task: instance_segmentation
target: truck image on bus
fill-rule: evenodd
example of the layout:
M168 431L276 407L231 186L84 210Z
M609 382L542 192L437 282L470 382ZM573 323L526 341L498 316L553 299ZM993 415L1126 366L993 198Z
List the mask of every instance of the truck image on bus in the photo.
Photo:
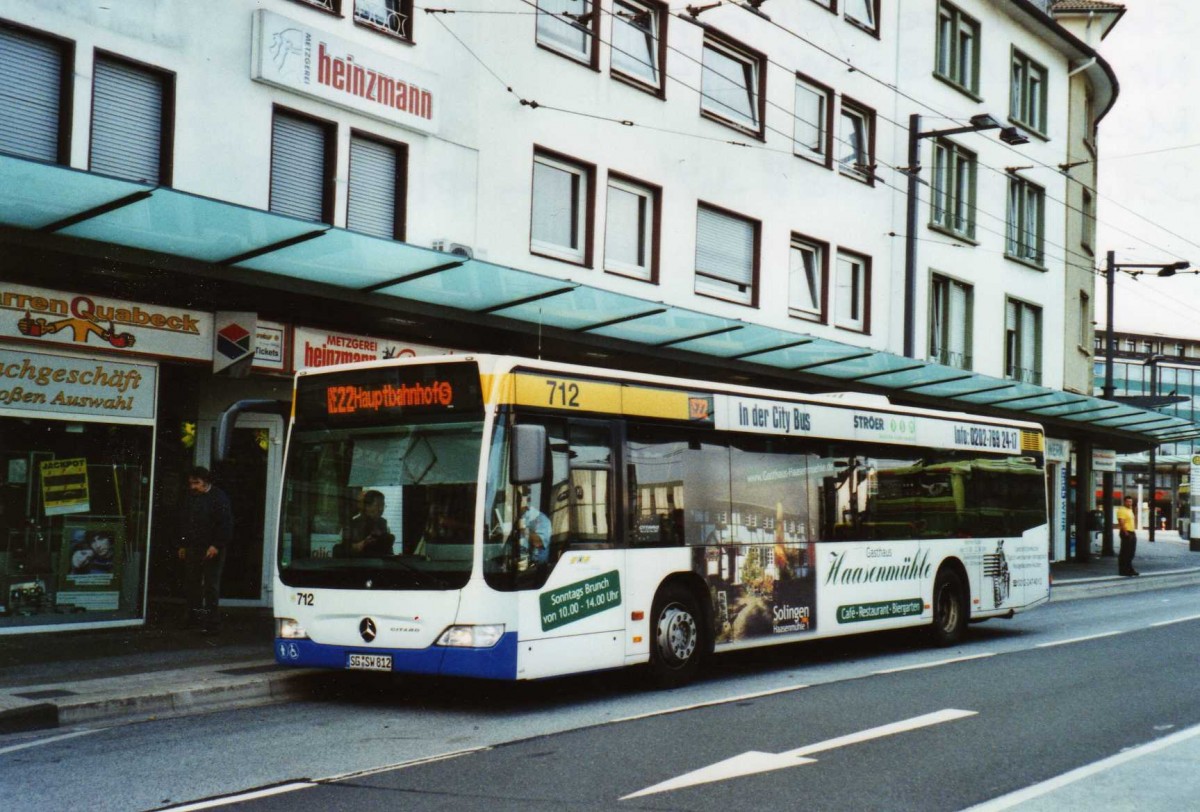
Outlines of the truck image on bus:
M1035 424L893 406L884 398L854 395L809 395L499 356L476 355L383 361L301 372L296 378L286 455L275 589L276 660L285 665L525 680L646 663L657 685L680 685L713 652L909 626L927 626L937 644L955 643L972 620L1011 615L1049 600L1049 560L1042 430Z

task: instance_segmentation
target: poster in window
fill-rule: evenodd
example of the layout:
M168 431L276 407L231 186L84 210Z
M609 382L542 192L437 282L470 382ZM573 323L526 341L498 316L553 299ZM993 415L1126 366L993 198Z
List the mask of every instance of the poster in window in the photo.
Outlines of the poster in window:
M46 516L53 516L88 512L90 508L87 462L86 458L49 459L40 463L40 469L44 510Z
M124 525L120 520L99 520L87 518L64 519L61 553L59 559L59 587L56 600L58 606L78 611L101 611L119 609L121 570L125 550Z

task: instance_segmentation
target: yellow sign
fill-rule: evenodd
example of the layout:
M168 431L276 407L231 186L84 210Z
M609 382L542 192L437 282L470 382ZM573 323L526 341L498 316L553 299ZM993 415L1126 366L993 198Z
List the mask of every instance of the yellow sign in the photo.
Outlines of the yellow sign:
M698 396L684 391L556 376L552 374L519 373L514 375L515 389L513 401L516 405L573 411L697 421L711 420L712 397L708 395Z
M48 516L88 512L90 507L87 465L86 458L47 460L40 464L44 513Z

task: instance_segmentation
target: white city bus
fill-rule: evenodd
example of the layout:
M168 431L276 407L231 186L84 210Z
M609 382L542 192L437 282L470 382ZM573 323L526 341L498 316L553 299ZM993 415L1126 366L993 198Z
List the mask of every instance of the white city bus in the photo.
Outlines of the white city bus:
M661 686L685 682L705 655L722 651L909 626L927 626L941 645L960 640L968 621L1009 615L1049 600L1049 563L1042 431L1034 424L893 406L877 395L816 396L480 354L399 360L301 372L297 377L287 449L275 590L276 660L289 665L525 680L644 663Z

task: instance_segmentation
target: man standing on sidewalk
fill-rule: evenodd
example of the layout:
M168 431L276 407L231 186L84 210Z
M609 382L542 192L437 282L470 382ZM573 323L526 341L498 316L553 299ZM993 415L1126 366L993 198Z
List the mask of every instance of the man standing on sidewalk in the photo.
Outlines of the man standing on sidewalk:
M220 632L220 617L218 609L221 576L228 545L232 539L233 519L229 498L222 490L214 486L208 469L196 466L188 474L188 492L183 504L180 520L181 547L179 553L185 564L185 586L188 612L187 627L200 629L208 635Z
M1124 496L1123 505L1117 509L1116 514L1120 543L1118 558L1119 576L1136 576L1140 574L1133 568L1133 559L1135 555L1137 539L1135 529L1136 525L1133 509L1134 500L1132 496Z

